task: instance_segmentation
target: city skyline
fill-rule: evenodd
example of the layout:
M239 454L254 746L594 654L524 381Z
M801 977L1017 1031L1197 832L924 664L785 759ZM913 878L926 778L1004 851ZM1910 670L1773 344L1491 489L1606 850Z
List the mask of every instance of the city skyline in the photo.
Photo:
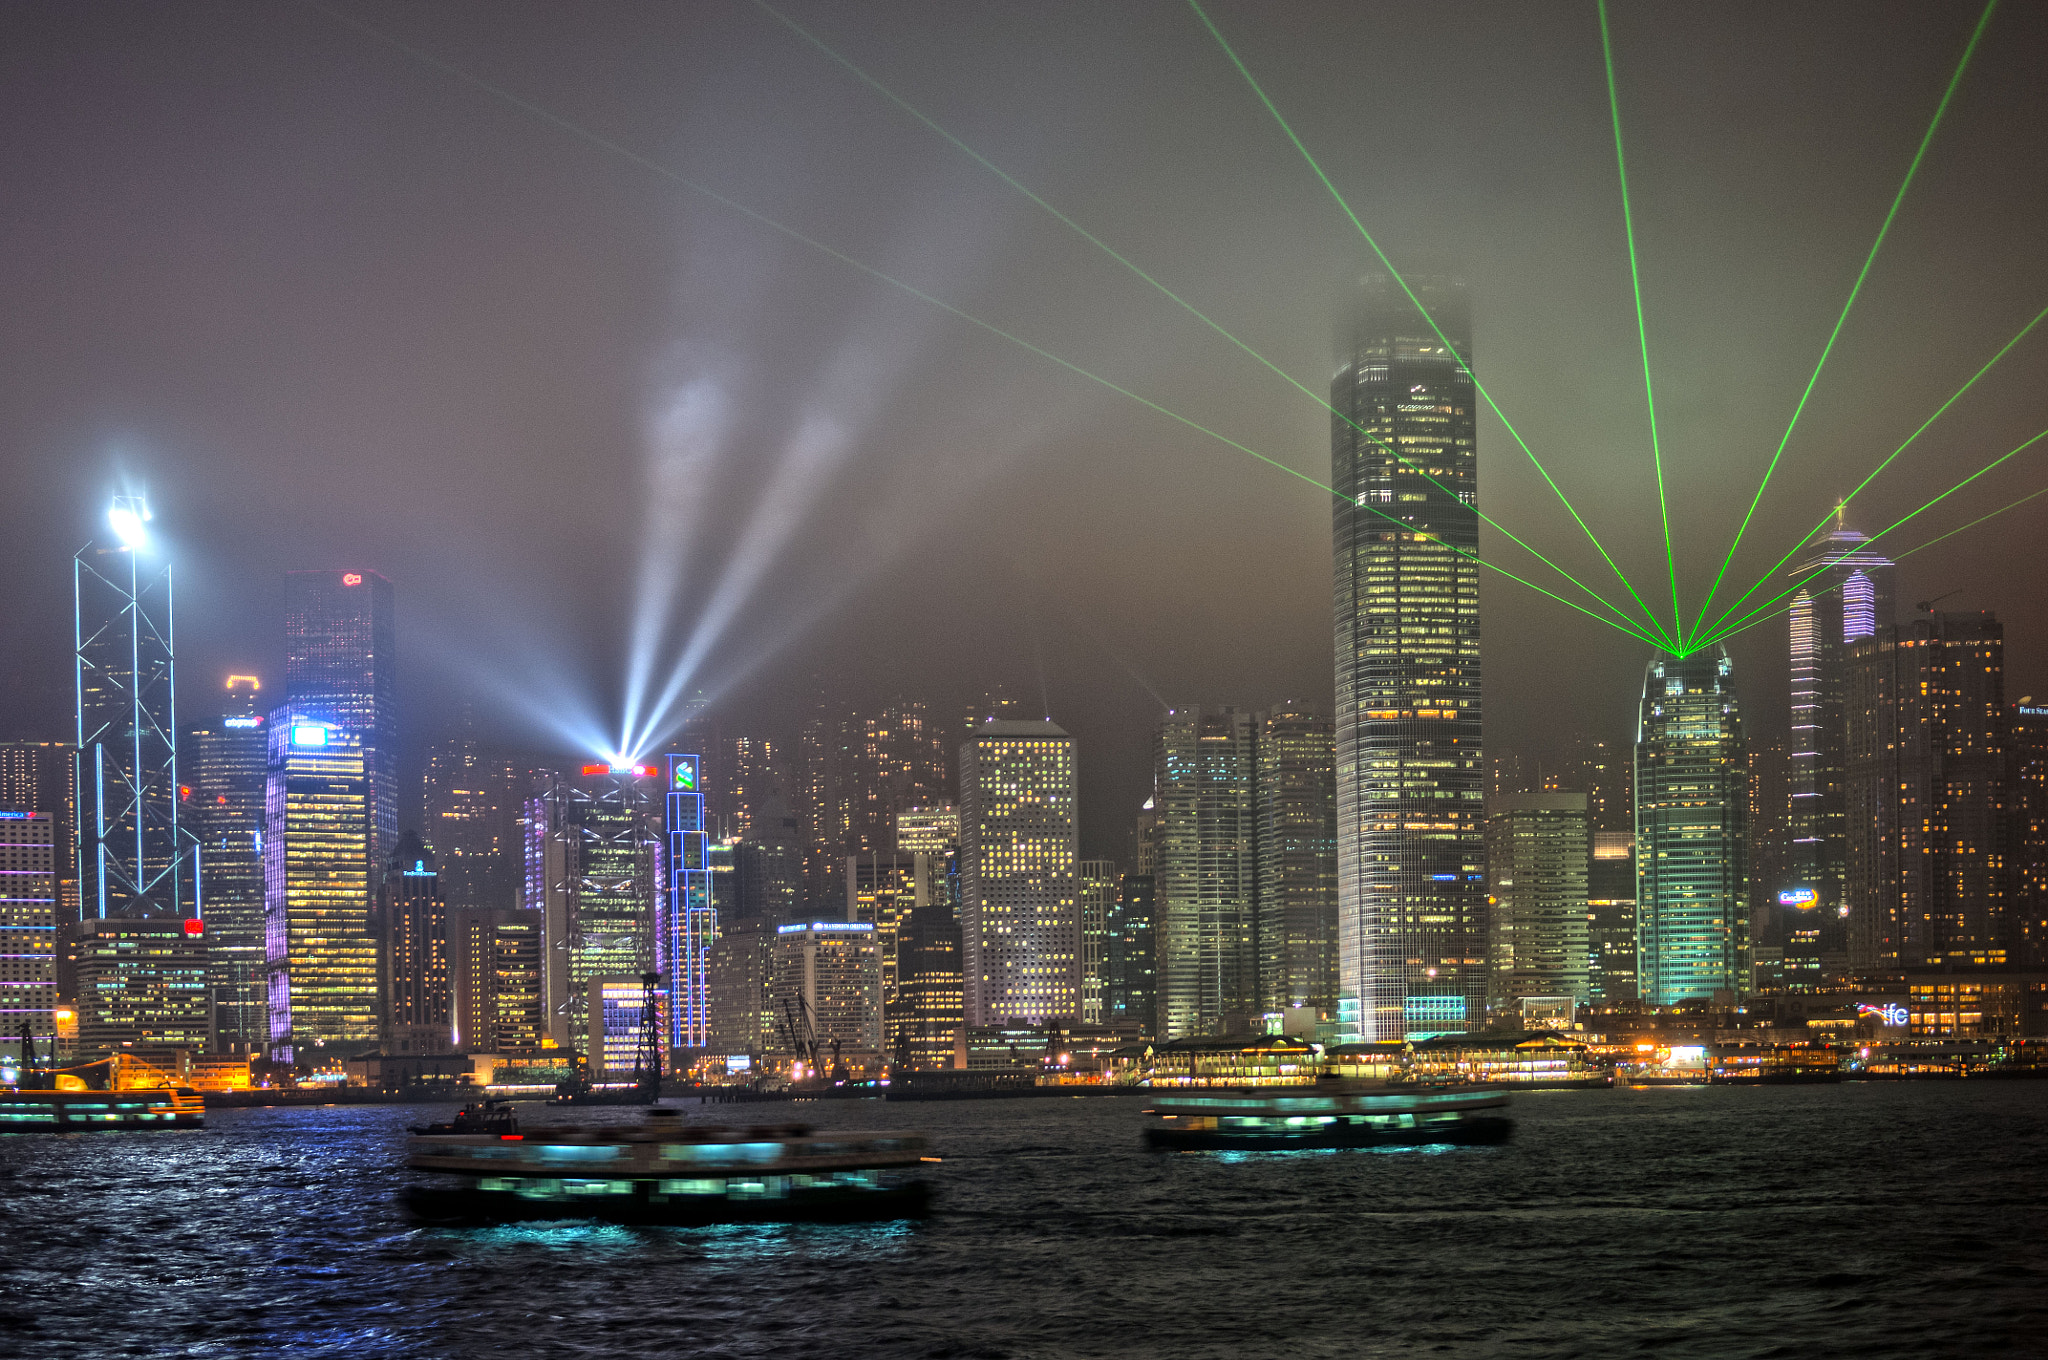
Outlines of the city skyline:
M815 662L879 702L914 670L939 712L993 678L1063 714L1091 752L1083 819L1143 797L1150 752L1126 721L1163 707L1144 692L1249 708L1322 686L1320 494L1141 411L1125 412L1023 361L699 207L649 198L647 181L478 103L310 13L228 34L246 72L274 63L297 76L217 110L176 59L118 86L79 66L62 17L22 35L21 127L42 127L54 156L29 176L30 230L67 248L22 287L24 316L55 314L103 277L135 280L109 311L106 373L93 393L49 362L65 345L40 339L4 367L25 503L77 507L24 525L2 583L25 606L0 622L8 737L48 740L69 711L62 685L23 667L59 629L56 580L30 566L91 536L104 487L131 478L182 537L182 709L232 672L283 683L280 645L264 628L283 570L371 568L402 590L401 673L428 680L400 738L416 751L471 697L490 735L519 750L562 745L532 715L555 699L615 707L650 537L680 544L673 631L691 633L771 486L792 526L760 538L744 599L706 655L755 669L725 700L743 728L786 729ZM1481 5L1466 18L1316 9L1237 42L1404 271L1439 254L1478 290L1486 381L1640 584L1659 557L1595 25ZM1711 573L1969 32L1965 14L1929 11L1843 28L1844 11L1816 5L1778 18L1768 40L1731 18L1616 15L1615 46L1652 334L1689 591ZM1022 86L948 91L887 53L987 54L985 20L928 29L883 6L864 39L822 24L820 33L1305 381L1321 371L1334 302L1371 256L1185 14L1130 15L1081 54L1028 24L999 29ZM754 14L678 16L640 36L686 61L753 61L768 88L804 71L783 133L713 73L701 103L610 129L665 160L678 122L718 170L837 136L827 160L872 167L863 193L803 154L732 184L803 226L842 220L855 255L897 238L932 245L934 290L961 301L982 262L992 282L970 310L1002 322L1046 308L1030 336L1095 367L1123 326L1149 340L1138 389L1318 476L1325 414L1124 276L1079 265L1057 291L988 235L1010 232L1032 260L1072 239L1010 192ZM2033 220L2022 174L2005 198L1966 191L1973 155L2024 168L2046 121L2012 116L2041 17L2007 6L1977 53L1751 531L1760 572L2034 314L2048 283L2000 244ZM1502 581L1488 581L1490 745L1541 754L1557 712L1623 741L1642 652ZM1872 530L1910 507L1944 460L2012 446L2040 360L2036 334L1851 506ZM246 242L251 219L295 224L260 240L271 270L247 278L208 255L202 293L97 224L95 176L125 171L133 192L203 238ZM1196 232L1167 237L1151 204L1070 169L1076 133L1131 116L1120 82L1078 79L1093 63L1155 75L1177 115L1130 147ZM1902 593L1997 610L2014 628L2017 676L2048 664L2038 593L2005 584L1980 532L1902 562ZM451 16L420 16L400 37L508 80L533 41L559 51L589 35L508 30L486 45ZM1330 110L1354 74L1318 57L1345 42L1400 56L1374 75L1401 116L1364 145ZM1481 489L1506 524L1549 494L1488 410L1481 410ZM671 104L633 73L602 98L559 65L519 90L573 117ZM1736 192L1703 203L1672 177L1704 120L1743 170ZM1954 503L1949 528L2031 486L2024 458ZM1219 656L1199 647L1199 598L1236 611L1251 644ZM360 163L324 115L448 134L377 143ZM151 166L207 165L245 187L246 214ZM459 186L456 204L415 222L374 209L383 180L416 201ZM351 211L309 219L303 175L320 171L351 187ZM1769 674L1780 641L1765 628L1734 643L1743 674ZM1718 71L1774 72L1755 99L1717 104ZM837 414L840 441L804 455L794 435L819 410ZM96 120L135 101L205 116L203 136L170 117ZM1009 141L961 118L981 102L1029 131ZM1582 661L1569 686L1537 664L1556 638ZM547 269L514 268L530 213ZM1550 552L1578 533L1558 511L1532 540ZM972 507L1005 505L995 554ZM1083 828L1090 853L1116 852L1107 818ZM2039 505L1982 532L2024 536ZM112 5L96 21L118 31L145 12ZM1051 92L1070 98L1073 122L1045 124ZM205 37L137 32L177 54ZM1422 112L1440 100L1462 110L1455 131ZM340 71L389 74L367 95ZM273 279L313 279L302 301ZM506 692L513 671L546 693Z

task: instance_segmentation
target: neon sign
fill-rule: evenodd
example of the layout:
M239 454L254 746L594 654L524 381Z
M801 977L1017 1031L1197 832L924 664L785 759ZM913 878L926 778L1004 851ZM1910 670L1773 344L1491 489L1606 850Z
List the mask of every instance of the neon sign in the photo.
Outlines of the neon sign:
M344 573L341 578L341 583L346 587L352 587L361 585L364 577L358 573Z
M188 936L201 936L204 932L203 921L197 918L188 918L183 921L183 933Z
M222 726L229 729L252 729L260 727L265 719L259 716L229 716L222 719Z
M1888 1003L1881 1005L1858 1004L1858 1016L1869 1015L1877 1016L1884 1025L1895 1028L1904 1027L1909 1023L1909 1013L1904 1006L1896 1003Z
M1798 887L1782 890L1778 895L1778 901L1781 906L1792 907L1806 907L1814 905L1817 900L1816 891L1810 887Z
M291 744L298 747L325 747L328 743L328 729L322 726L312 724L294 725L290 732Z

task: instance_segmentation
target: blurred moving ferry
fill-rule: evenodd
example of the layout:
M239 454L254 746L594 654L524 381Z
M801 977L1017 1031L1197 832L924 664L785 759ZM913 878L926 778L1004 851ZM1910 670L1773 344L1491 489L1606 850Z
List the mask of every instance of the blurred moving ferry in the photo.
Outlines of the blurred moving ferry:
M431 1126L408 1141L408 1168L445 1174L450 1183L415 1185L404 1196L415 1216L431 1221L503 1221L579 1217L626 1223L693 1225L736 1222L871 1221L921 1217L928 1206L930 1190L915 1174L931 1157L921 1136L905 1133L815 1132L803 1124L742 1128L687 1124L673 1108L648 1108L643 1123L520 1129L504 1109L467 1109L446 1126Z
M1440 1144L1488 1144L1504 1142L1512 1132L1507 1093L1497 1088L1325 1079L1313 1084L1239 1089L1201 1088L1157 1096L1147 1112L1146 1141L1150 1147L1173 1150L1282 1150Z
M38 1066L31 1038L23 1034L21 1055L7 1084L0 1087L0 1132L99 1131L204 1127L204 1104L197 1090L176 1085L170 1074L128 1054L63 1069L45 1070ZM96 1090L87 1074L103 1084Z

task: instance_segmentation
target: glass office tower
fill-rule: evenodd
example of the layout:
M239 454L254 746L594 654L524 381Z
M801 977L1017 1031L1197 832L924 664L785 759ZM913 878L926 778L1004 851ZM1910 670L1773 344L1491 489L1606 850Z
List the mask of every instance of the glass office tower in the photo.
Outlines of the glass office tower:
M397 831L393 590L390 582L373 571L313 570L286 573L285 668L284 700L302 717L330 723L348 732L361 749L371 816L366 864L381 869L393 850Z
M1081 969L1075 746L1073 738L1052 722L991 721L974 728L960 750L961 917L966 1022L970 1027L1071 1020L1079 1014Z
M1394 280L1374 274L1364 280L1339 337L1338 370L1332 387L1334 513L1339 972L1339 1029L1347 1039L1400 1040L1406 1034L1464 1030L1481 1022L1487 989L1476 460L1477 451L1469 301L1461 280L1419 276L1409 282L1458 352L1449 349Z
M377 944L372 929L368 845L371 823L365 755L353 732L283 705L270 715L267 803L263 849L271 1055L280 1062L307 1057L308 1047L371 1045L379 1038Z
M193 724L186 733L180 766L185 825L199 842L201 895L207 924L209 989L217 1042L230 1052L258 1052L267 1037L265 897L261 847L269 760L268 719L259 709L260 681L251 675L229 675L220 712Z
M1641 1001L1657 1006L1695 1000L1734 999L1747 989L1747 768L1740 713L1726 649L1717 646L1682 659L1661 654L1648 664L1636 745L1636 807L1638 982Z

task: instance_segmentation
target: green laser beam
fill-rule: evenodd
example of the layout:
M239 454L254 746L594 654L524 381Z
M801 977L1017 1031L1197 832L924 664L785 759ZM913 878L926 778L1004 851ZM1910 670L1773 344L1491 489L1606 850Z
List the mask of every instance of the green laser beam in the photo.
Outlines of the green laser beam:
M1607 91L1611 117L1639 341L1661 521L1666 554L1673 615L1673 638L1683 643L1677 576L1650 364L1637 249L1633 231L1632 212L1618 102L1618 94L1606 0L1597 0L1597 6Z
M1897 555L1899 560L1946 540L2040 497L2048 494L2048 487L2044 487L1964 524L1926 541Z
M904 112L1216 333L1358 432L1361 436L1446 493L1455 496L1457 492L1428 471L1426 467L1376 435L1315 390L1302 383L1236 335L1020 181L807 28L763 0L751 0L754 5ZM1474 505L1478 517L1618 617L1634 623L1634 618ZM1654 616L1644 615L1652 631L1668 637Z
M1916 553L1957 535L2048 494L2048 487L2043 487L1964 524L1898 553L1893 561L1901 561ZM1723 635L1723 639L1748 630L1785 615L1796 605L1794 601ZM1817 595L1824 595L1840 588L1840 583L1823 588Z
M2048 429L2044 429L2011 450L1963 479L1878 533L1871 536L1858 547L1867 548L1901 526L1995 469L2048 436ZM1739 622L1745 626L1757 612L1766 609L1800 589L1804 584L1828 569L1833 563L1823 563L1782 592L1746 615ZM1730 634L1726 631L1717 633L1710 642Z
M1997 5L1998 0L1988 0L1980 16L1895 195L1813 371L1805 387L1735 537L1692 626L1696 633L1704 620L1797 424L1901 205L1913 181Z
M1938 419L2031 332L2048 314L2048 308L2044 308L2005 344L1895 449L1876 466L1842 501L1847 504L1885 470ZM1709 631L1719 627L1759 590L1767 584L1788 561L1816 537L1832 517L1832 513L1824 517L1740 597L1723 611L1709 627Z
M1656 617L1621 569L1472 370L1471 365L1450 341L1354 211L1197 0L1188 0L1190 7L1356 229L1451 355L1457 358L1460 368L1522 450L1648 618Z
M1415 526L1358 499L1346 497L1323 482L1083 368L1058 355L867 264L649 158L440 58L315 0L301 0L310 7L430 67L451 76L574 137L613 154L791 239L944 311L1041 358L1282 471L1322 491L1414 533L1423 533ZM1625 631L1662 650L1669 649L1643 629L1618 623L1454 544L1442 543L1452 551L1610 627ZM1431 541L1444 542L1433 535L1422 535Z

